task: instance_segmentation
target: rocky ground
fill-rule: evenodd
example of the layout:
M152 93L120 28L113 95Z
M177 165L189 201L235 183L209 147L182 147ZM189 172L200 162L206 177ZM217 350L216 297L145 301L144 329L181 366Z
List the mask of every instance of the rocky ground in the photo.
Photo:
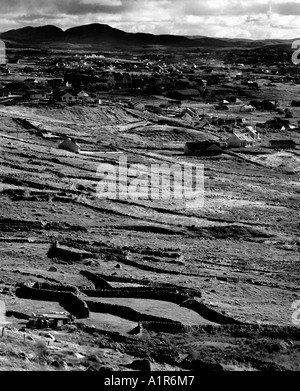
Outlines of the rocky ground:
M1 368L13 370L78 370L94 369L137 370L141 369L164 370L299 370L300 328L292 323L292 303L299 299L299 155L299 149L283 152L269 150L267 155L250 155L242 151L213 157L189 157L182 155L185 141L203 139L208 135L203 131L157 124L156 117L115 106L87 107L51 107L1 106L0 111L0 195L1 199L0 220L0 299L5 303L7 327L0 341ZM113 200L96 197L106 164L116 168L120 156L126 156L129 165L140 164L140 172L151 163L191 164L200 168L204 165L204 204L200 209L187 208L184 200L134 199ZM89 304L90 318L76 320L75 324L53 331L27 330L26 319L32 312L64 311L61 303L17 297L18 285L38 283L49 283L58 291L65 287L75 287L77 296ZM83 153L75 154L56 148L66 134L76 137ZM299 141L299 133L294 132L293 138ZM86 271L92 273L93 278L87 278Z

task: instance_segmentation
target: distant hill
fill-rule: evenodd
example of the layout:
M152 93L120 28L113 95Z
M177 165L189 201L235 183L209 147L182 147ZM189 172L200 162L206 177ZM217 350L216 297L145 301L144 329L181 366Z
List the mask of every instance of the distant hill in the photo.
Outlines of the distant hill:
M20 46L41 47L47 44L47 47L56 46L80 45L112 47L126 47L151 45L168 46L197 46L193 40L183 36L165 35L158 35L142 33L129 33L116 29L104 24L90 24L71 28L64 31L57 27L49 25L38 27L27 27L15 30L11 30L4 33L0 34L1 39L15 46Z
M265 46L271 46L286 47L291 45L292 40L259 40L259 41L244 39L213 38L202 36L191 36L159 35L144 33L128 33L105 24L89 24L68 29L65 31L55 26L49 25L37 27L26 27L1 33L0 38L6 42L9 47L58 48L74 48L78 47L95 48L99 47L112 48L127 48L151 46L188 47L195 47L215 49L242 47L249 48Z

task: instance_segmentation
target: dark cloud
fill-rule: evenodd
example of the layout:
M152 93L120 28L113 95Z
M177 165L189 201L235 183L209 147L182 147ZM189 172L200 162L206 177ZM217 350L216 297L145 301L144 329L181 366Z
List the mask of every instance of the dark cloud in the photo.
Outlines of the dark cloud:
M272 11L277 13L281 15L300 15L300 3L292 2L281 2L283 3L279 3L272 5Z

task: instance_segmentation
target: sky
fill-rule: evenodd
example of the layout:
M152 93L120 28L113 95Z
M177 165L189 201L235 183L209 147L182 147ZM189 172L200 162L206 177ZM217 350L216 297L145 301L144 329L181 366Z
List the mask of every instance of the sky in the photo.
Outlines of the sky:
M156 34L199 35L218 37L257 39L290 39L300 38L300 0L295 1L275 0L158 0L0 0L0 28L1 32L26 26L55 25L63 29L91 23L103 23L128 32L144 32Z

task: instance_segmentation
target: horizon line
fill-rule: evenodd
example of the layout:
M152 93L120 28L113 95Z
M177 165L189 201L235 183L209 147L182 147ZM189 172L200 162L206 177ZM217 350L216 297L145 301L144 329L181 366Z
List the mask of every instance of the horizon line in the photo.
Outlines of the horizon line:
M179 34L166 33L162 34L156 34L149 32L139 32L141 31L134 32L123 30L117 27L114 27L106 23L87 23L89 24L78 25L72 26L65 29L56 25L50 24L40 25L34 26L28 25L3 31L0 31L0 35L6 33L10 31L14 31L29 27L31 28L48 27L46 26L54 27L58 28L64 32L70 29L78 27L82 27L94 25L102 25L107 26L111 28L119 30L126 33L133 34L150 34L154 36L171 35L171 36L184 37L191 39L196 39L192 37L202 38L223 39L235 40L254 41L252 42L261 41L271 41L275 40L282 41L294 41L300 38L269 38L259 39L239 37L234 37L234 38L226 36L208 36L200 34L199 35L195 34L191 35Z

